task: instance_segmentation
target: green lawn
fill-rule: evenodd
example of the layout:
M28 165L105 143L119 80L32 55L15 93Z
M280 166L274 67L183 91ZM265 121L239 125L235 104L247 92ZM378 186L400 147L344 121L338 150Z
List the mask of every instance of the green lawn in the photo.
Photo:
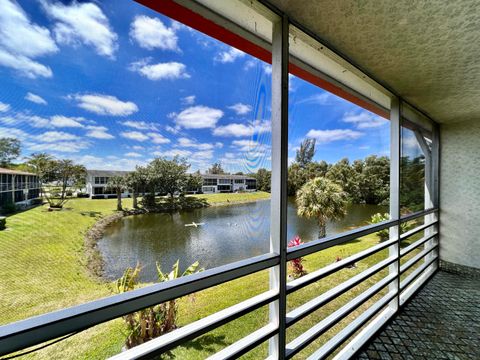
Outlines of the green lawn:
M270 198L270 194L266 192L259 191L255 192L235 193L206 194L192 195L194 197L207 199L208 202L213 205L223 204L227 205L233 203L238 203L249 202L251 201L268 199Z
M58 212L48 212L44 206L10 216L7 220L8 230L0 232L0 265L3 272L3 279L0 283L0 325L6 323L107 296L113 293L111 284L105 283L91 276L86 270L83 243L84 234L99 218L114 212L116 200L75 199L67 203L65 210ZM198 293L180 300L179 309L179 321L182 326L268 289L268 272L264 271ZM37 359L102 359L120 352L124 338L122 320L116 320L95 327L27 357ZM176 349L171 353L177 359L202 359L266 324L268 320L268 308L264 307ZM353 269L345 269L288 297L288 305L291 309L313 298L386 257L388 252L383 251L362 261ZM378 239L374 234L359 240L329 249L307 257L305 264L309 272L333 262L337 255L345 257L378 243ZM358 286L297 324L288 330L289 341L368 287L387 272L386 271ZM267 198L268 194L259 192L248 194L201 195L211 203L238 202ZM264 356L266 349L265 345L247 354L245 358L254 359ZM301 359L332 335L328 333L305 351L300 354ZM358 311L337 326L341 327L359 313ZM124 206L131 207L131 199L125 199Z

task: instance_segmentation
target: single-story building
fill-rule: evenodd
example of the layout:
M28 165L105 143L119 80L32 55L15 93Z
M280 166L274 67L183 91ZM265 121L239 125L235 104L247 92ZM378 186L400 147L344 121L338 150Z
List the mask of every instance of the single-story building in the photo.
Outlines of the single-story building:
M37 175L22 171L0 168L0 208L2 208L6 205L12 203L19 205L29 205L35 199L39 198L40 194L40 184Z
M256 179L245 175L215 174L200 174L204 181L200 189L188 189L188 193L219 193L245 191L249 192L256 191ZM87 193L91 199L106 198L116 198L116 193L107 187L108 179L114 176L125 176L130 172L126 171L96 170L87 170L86 189ZM130 197L131 195L129 191L126 188L122 194L122 197Z

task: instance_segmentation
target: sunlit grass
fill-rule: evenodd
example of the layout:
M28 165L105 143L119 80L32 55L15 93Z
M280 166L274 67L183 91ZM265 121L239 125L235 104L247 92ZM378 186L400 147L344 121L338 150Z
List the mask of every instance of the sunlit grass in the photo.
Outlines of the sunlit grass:
M75 199L66 204L65 209L59 212L48 212L46 207L39 207L10 216L7 221L8 230L0 232L0 265L4 273L0 288L0 325L36 315L114 294L111 285L93 277L86 271L83 241L85 232L101 217L113 213L116 205L116 199L103 200ZM268 289L268 271L264 271L185 297L179 301L179 324L184 325L260 293ZM26 357L37 359L103 359L121 351L125 337L122 332L124 328L122 321L118 319L95 327ZM203 359L264 325L268 322L268 306L258 310L173 350L172 355L179 359ZM288 297L288 308L292 309L306 302L386 257L388 252L383 251L360 262L356 268L343 270ZM306 268L310 272L333 262L338 254L344 258L378 243L378 238L373 234L356 241L328 249L307 257L304 263ZM372 284L386 273L367 281L308 317L288 331L288 341L297 336ZM269 194L259 193L200 195L210 202L224 203L268 198ZM262 358L267 348L265 344L245 356L250 359ZM124 199L124 207L131 207L131 199ZM318 347L328 337L323 337L314 344ZM308 355L307 351L301 354L300 358ZM353 319L357 312L348 318Z
M233 193L206 194L190 195L192 196L205 199L211 204L218 204L223 203L227 204L232 203L238 203L259 200L266 199L270 199L270 194L266 192L257 191L255 192Z

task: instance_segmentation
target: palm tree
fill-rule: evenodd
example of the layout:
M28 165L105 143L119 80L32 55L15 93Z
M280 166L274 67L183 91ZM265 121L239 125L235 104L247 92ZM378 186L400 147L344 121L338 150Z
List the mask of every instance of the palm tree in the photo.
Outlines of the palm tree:
M122 200L121 195L126 186L124 177L120 176L114 176L110 178L109 179L106 188L115 191L117 196L117 211L121 211L123 210L122 205Z
M297 208L298 215L308 218L315 218L319 226L319 238L324 238L326 235L326 222L329 220L336 220L340 219L346 215L347 196L342 187L323 177L317 177L309 181L298 190L296 198Z

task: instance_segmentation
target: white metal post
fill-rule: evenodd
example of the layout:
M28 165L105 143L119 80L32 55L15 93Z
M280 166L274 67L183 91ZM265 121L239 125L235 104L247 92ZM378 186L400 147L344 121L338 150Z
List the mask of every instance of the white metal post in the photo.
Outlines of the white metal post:
M283 15L273 26L272 57L272 159L271 194L271 218L270 241L270 251L280 254L280 264L270 270L270 288L279 290L279 300L270 304L270 322L278 324L279 333L269 340L269 356L276 359L281 359L285 358L286 308L286 284L287 276L286 272L287 230L287 183L288 161L288 59L289 54L288 47L289 26L287 17Z
M393 97L391 102L390 119L390 216L392 220L400 220L400 160L401 132L400 119L401 117L400 102L399 98ZM389 247L389 256L397 256L398 258L396 262L389 266L389 274L397 274L397 281L392 282L389 286L389 291L392 292L396 291L399 292L400 282L399 267L400 269L400 260L399 256L400 250L399 241L400 229L399 222L394 226L390 227L389 235L390 239L397 239L396 243ZM389 306L392 310L397 311L399 306L399 296L397 296L390 302Z
M436 122L432 124L433 129L432 134L432 147L431 151L432 157L432 174L431 185L432 183L431 197L432 205L439 209L440 205L439 183L440 181L440 131L439 126ZM440 221L438 221L437 225L434 226L434 232L436 229L438 236L437 234L436 239L439 245L440 239ZM440 255L440 245L437 249L438 255L438 260L435 267L439 267ZM440 209L434 219L435 220L440 220Z
M433 207L433 199L434 195L433 182L433 162L432 149L430 148L421 131L416 129L414 132L418 143L423 153L425 158L424 173L424 209L428 209ZM429 214L424 217L424 223L426 224L435 221L435 214ZM424 234L425 236L429 236L434 233L434 229L431 227L425 229ZM432 251L424 257L424 262L428 262L435 255ZM430 248L434 243L434 239L427 241L424 245L424 249ZM432 135L432 148L433 146L433 142L434 140Z

